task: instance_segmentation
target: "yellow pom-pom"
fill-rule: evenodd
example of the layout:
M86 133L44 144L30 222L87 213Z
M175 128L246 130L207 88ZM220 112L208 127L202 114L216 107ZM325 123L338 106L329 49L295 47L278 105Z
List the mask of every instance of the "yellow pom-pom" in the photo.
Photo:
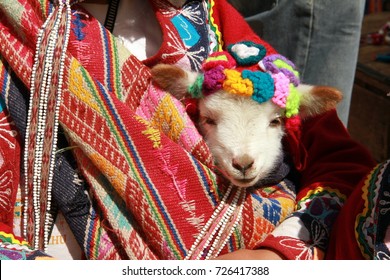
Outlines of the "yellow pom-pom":
M248 79L243 79L240 72L230 69L225 69L224 72L226 78L223 84L223 89L231 93L241 95L251 96L253 93L253 82Z

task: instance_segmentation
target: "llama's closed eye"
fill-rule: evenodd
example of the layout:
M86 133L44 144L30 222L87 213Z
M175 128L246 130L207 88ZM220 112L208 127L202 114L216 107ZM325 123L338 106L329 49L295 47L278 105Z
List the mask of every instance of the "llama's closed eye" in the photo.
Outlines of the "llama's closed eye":
M212 125L214 126L217 125L216 121L215 119L210 117L202 116L201 118L201 122L205 124Z
M269 126L272 127L277 127L281 125L282 123L282 118L279 116L271 120Z

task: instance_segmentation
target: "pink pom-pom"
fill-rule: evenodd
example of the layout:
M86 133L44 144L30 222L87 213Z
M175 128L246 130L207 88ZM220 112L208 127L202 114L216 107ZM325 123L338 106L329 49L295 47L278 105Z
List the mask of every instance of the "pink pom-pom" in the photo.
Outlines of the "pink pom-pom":
M290 82L289 78L284 75L284 73L280 72L276 74L272 74L272 76L274 80L275 88L275 92L273 97L272 100L275 104L282 108L285 108L286 106L287 97L289 93L289 86Z

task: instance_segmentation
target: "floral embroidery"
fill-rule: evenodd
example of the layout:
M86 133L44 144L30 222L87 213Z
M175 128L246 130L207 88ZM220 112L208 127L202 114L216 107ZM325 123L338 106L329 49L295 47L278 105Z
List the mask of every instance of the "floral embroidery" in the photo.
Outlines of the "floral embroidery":
M188 67L196 71L200 70L202 61L206 58L209 50L209 32L208 28L205 24L208 15L207 6L200 1L189 1L180 9L175 8L175 7L163 1L154 1L154 4L158 11L160 23L167 34L167 48L162 55L162 59L172 58L176 61L169 61L173 63Z
M196 70L199 70L201 66L201 61L202 61L204 57L203 53L207 50L203 47L197 50L192 51L187 49L182 43L181 40L178 39L175 34L169 26L165 25L168 34L168 38L171 40L167 43L169 47L175 50L169 53L163 53L161 58L165 59L169 57L174 57L178 55L186 56L189 60L189 62L193 65Z
M314 245L312 244L308 244L303 242L298 239L290 238L286 238L279 241L280 245L284 247L289 249L296 250L299 252L296 256L295 260L309 260L313 259L313 251Z

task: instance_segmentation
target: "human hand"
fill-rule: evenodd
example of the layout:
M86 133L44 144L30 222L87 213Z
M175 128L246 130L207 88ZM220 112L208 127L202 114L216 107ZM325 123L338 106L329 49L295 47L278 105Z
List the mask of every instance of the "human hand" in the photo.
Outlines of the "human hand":
M283 260L283 257L278 253L272 250L268 249L261 249L253 250L245 249L241 249L236 251L222 255L218 256L220 257L215 258L215 260Z

